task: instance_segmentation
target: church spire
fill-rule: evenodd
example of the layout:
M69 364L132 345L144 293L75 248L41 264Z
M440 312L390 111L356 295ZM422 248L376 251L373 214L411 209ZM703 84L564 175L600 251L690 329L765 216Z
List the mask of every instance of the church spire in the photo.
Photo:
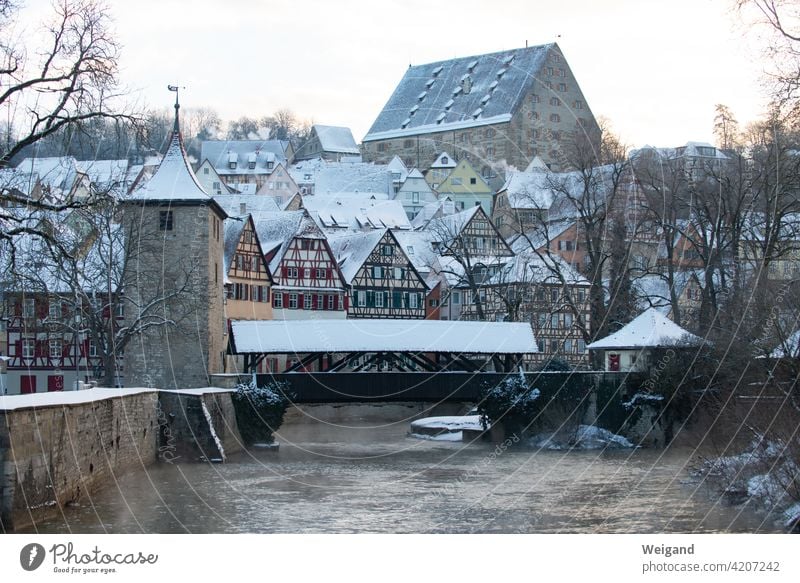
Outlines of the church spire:
M179 124L179 111L180 107L179 100L179 86L175 85L168 85L168 90L176 93L175 103L174 107L175 111L175 116L173 130L174 134L178 135L180 133Z

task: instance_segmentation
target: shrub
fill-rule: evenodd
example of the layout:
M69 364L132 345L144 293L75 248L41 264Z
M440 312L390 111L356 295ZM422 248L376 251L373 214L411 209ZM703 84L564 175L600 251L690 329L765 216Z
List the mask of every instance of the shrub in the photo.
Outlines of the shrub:
M233 395L233 400L237 422L241 435L245 443L249 445L258 442L269 443L273 442L273 432L279 428L283 421L284 416L290 402L287 396L288 383L273 382L265 386L257 387L254 380L249 383L238 385Z
M541 411L539 401L540 393L539 389L529 387L523 375L513 375L506 377L499 385L485 389L478 409L483 418L491 423L502 423L508 434L519 434L531 425Z

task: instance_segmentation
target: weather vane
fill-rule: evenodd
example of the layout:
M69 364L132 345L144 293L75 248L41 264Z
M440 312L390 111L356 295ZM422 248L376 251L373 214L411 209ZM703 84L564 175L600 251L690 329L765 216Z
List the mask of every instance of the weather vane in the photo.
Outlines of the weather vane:
M180 106L179 103L179 89L185 89L185 87L180 87L176 85L168 85L168 90L176 92L175 106L174 104L175 112L174 131L177 132L179 131L179 117L178 115Z

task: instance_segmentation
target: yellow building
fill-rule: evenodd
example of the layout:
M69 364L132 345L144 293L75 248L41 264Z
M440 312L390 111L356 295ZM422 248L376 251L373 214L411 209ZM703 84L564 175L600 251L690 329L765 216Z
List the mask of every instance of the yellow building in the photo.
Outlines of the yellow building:
M486 181L480 176L465 157L453 168L436 189L440 196L448 196L454 201L457 210L466 210L479 204L487 214L491 214L493 191Z

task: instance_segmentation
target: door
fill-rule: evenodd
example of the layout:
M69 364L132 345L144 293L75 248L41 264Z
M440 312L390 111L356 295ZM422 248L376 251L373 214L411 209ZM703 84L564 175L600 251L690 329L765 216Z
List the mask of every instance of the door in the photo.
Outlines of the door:
M36 377L31 375L22 375L20 378L20 382L21 394L30 394L36 392Z
M60 391L64 391L64 379L63 375L48 375L48 392Z

